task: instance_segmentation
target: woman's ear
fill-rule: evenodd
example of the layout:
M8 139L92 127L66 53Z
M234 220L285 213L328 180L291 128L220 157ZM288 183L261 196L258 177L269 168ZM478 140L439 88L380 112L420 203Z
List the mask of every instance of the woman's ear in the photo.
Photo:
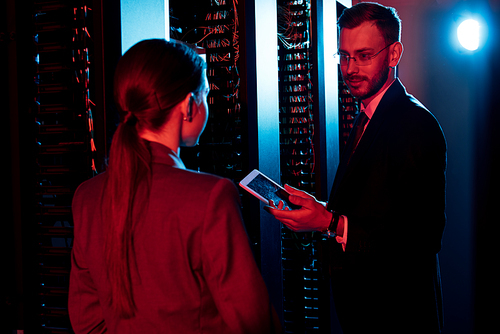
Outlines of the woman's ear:
M393 43L395 44L390 48L390 55L389 66L395 68L399 63L404 49L402 43L398 41L398 42Z
M183 115L183 120L186 121L190 122L192 121L193 113L193 109L192 111L193 105L193 101L194 97L192 93L188 93L180 104L181 104L181 111Z

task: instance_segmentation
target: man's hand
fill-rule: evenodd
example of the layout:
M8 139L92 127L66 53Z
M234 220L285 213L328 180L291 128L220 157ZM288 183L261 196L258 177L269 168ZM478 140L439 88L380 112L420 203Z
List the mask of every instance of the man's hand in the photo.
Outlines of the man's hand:
M306 192L299 190L285 184L285 190L290 194L289 201L294 204L301 206L300 209L289 210L287 209L283 210L283 203L280 201L277 206L271 201L270 205L264 207L267 211L293 231L298 232L325 231L328 227L331 221L332 213L326 210L326 206L325 203L317 201L314 196L311 195Z

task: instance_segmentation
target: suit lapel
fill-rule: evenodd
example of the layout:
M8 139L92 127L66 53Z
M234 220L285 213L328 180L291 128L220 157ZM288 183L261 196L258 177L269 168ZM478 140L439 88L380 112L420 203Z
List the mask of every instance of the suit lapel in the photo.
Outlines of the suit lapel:
M360 141L348 165L347 162L348 159L344 151L343 152L332 189L331 197L336 193L339 187L347 177L348 178L354 168L360 161L363 156L369 151L371 146L376 138L383 124L388 117L395 117L398 115L393 115L394 111L392 106L394 102L401 94L405 94L405 90L399 79L397 79L386 92L381 100ZM350 134L348 141L354 140Z

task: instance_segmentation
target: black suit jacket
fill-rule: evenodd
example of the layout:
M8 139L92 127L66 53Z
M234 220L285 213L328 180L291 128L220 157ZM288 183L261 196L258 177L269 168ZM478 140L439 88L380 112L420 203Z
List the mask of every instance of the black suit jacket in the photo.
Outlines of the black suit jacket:
M389 321L392 326L385 332L407 332L423 330L427 333L438 332L442 325L441 292L437 254L441 247L441 239L445 224L445 194L446 142L441 127L433 115L418 101L407 93L400 81L396 80L385 93L366 129L348 165L345 153L341 158L329 201L328 208L348 217L348 237L345 253L334 240L329 240L330 256L329 261L332 277L335 305L345 332L352 328L355 332L368 331ZM360 319L365 319L371 324L363 323Z

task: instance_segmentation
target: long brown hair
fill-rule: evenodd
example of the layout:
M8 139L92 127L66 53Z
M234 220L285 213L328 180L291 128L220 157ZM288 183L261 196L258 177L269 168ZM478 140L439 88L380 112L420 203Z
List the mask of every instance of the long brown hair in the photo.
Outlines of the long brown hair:
M146 184L149 190L151 167L151 156L148 143L138 135L144 128L156 132L168 119L169 111L191 92L196 93L200 90L202 83L202 74L206 64L191 48L179 42L171 42L160 39L143 40L131 47L118 62L114 79L114 98L120 117L120 122L113 137L107 169L107 178L102 201L105 226L105 257L111 289L111 304L119 316L126 318L134 317L136 308L133 297L130 263L133 250L132 242L134 229L138 215L136 211L145 205L134 205L139 200L147 202L147 199L136 199L135 195L140 184Z

